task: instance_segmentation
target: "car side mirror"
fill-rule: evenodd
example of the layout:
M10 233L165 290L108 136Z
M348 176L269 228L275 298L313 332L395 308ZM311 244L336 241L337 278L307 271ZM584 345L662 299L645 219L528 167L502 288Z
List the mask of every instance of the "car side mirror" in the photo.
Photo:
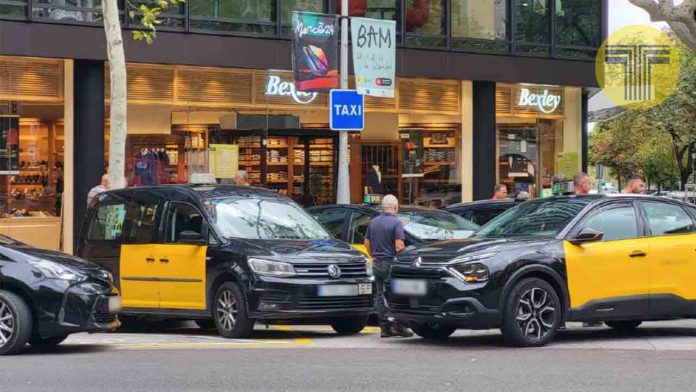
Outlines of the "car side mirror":
M577 234L576 238L570 239L569 242L575 245L580 245L584 243L588 243L601 241L603 239L604 233L588 228L584 228L581 232Z
M178 238L177 243L183 244L196 245L206 245L207 241L205 237L200 233L190 230L185 230L180 233Z

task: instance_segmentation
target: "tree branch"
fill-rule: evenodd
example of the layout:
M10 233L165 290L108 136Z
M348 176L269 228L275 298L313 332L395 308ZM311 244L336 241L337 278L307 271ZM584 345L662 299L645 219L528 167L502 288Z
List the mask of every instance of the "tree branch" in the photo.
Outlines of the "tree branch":
M653 0L628 0L634 5L643 9L650 15L651 21L656 22L666 22L670 27L692 50L696 51L696 0L685 0L680 4L675 6L673 0L660 0L656 2Z

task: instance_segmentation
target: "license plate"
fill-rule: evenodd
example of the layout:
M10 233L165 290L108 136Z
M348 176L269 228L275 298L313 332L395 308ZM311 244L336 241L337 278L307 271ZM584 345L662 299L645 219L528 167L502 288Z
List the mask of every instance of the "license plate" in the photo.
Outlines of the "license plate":
M109 297L108 298L108 309L110 313L116 313L121 311L122 310L121 297L119 296L111 296Z
M423 296L427 294L427 283L425 280L407 279L394 279L391 283L391 288L393 293L399 295Z
M365 295L372 294L372 284L358 284L356 285L330 285L318 286L318 296L352 296Z

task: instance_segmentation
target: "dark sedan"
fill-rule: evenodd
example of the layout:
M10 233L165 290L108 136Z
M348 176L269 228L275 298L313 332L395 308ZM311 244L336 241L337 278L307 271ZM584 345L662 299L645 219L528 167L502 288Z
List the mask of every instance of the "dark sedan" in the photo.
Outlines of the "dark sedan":
M445 211L419 206L400 206L398 216L404 225L406 245L416 246L424 243L448 239L460 239L468 237L478 230L479 226L465 219ZM379 207L370 205L329 205L309 208L308 212L317 220L336 238L347 242L366 254L363 242L370 220L379 214Z
M439 242L401 253L393 268L386 295L390 312L396 319L410 324L415 332L426 339L448 337L455 329L479 329L500 328L507 341L516 346L539 346L549 342L564 321L604 322L611 327L625 332L634 330L643 321L696 317L696 289L693 284L696 274L696 206L656 197L623 195L619 196L556 197L523 203L501 215L486 225L473 238Z
M108 331L116 328L120 325L116 313L120 308L120 297L113 285L111 274L104 269L81 259L58 252L34 248L5 236L0 235L0 355L19 353L27 342L36 347L54 346L61 343L70 334L80 332Z
M444 208L444 210L464 218L482 226L509 209L514 207L524 201L520 199L511 199L494 200L489 199L450 205Z

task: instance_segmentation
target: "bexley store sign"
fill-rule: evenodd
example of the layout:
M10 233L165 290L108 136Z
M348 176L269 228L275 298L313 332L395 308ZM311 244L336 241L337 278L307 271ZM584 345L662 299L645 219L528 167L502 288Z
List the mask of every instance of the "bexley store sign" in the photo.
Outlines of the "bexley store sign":
M514 108L515 112L535 112L540 114L559 115L563 115L563 89L558 87L536 86L515 86L514 91Z
M265 91L265 95L270 96L274 96L287 97L297 104L308 104L313 102L317 98L318 92L302 92L297 90L293 81L291 80L285 80L277 75L269 74L266 80Z

